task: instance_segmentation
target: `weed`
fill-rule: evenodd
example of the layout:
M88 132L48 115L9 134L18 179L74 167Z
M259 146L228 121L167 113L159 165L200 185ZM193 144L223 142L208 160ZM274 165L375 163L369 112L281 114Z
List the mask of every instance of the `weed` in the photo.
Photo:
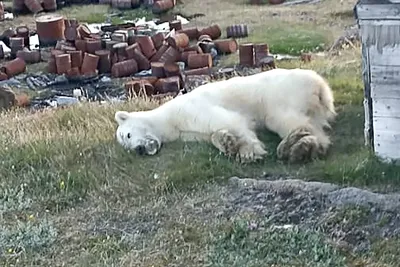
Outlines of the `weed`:
M39 251L41 249L50 247L57 238L57 232L52 223L44 219L35 218L35 215L29 215L26 221L17 220L9 227L0 226L0 257L12 257L28 251Z
M227 229L225 233L216 237L214 241L213 248L209 256L212 266L264 266L262 265L277 266L345 266L345 257L338 252L335 248L325 242L323 236L315 232L310 232L302 230L296 227L286 229L272 228L258 229L254 230L250 228L248 222L239 220L232 223L232 226Z

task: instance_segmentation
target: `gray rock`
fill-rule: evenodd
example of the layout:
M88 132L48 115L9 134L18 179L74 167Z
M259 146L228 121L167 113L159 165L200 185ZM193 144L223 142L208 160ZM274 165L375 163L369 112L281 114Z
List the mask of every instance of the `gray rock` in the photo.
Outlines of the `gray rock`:
M345 188L328 193L328 200L334 205L347 205L370 206L374 206L374 209L378 208L384 210L388 211L392 211L399 210L400 206L400 194L383 194L375 193L370 191L359 189L360 188L348 187L350 188Z
M281 191L282 190L291 190L308 192L312 192L318 194L322 194L326 195L326 194L335 190L339 189L339 186L333 184L317 182L308 182L301 180L297 179L281 180L258 180L247 178L241 179L237 177L233 177L229 179L230 184L240 187L249 187L249 186L260 189Z
M211 77L208 75L190 75L185 77L185 88L188 93L201 85L208 83L211 81Z
M306 230L313 230L317 229L325 233L327 238L338 244L343 242L349 250L355 253L365 253L371 249L371 238L391 238L400 236L400 218L398 214L400 210L400 194L381 194L353 187L343 188L333 184L318 182L309 182L296 179L276 180L261 180L246 178L231 177L229 181L229 185L225 200L226 212L229 216L251 210L259 216L265 218L265 223L272 226L295 225Z

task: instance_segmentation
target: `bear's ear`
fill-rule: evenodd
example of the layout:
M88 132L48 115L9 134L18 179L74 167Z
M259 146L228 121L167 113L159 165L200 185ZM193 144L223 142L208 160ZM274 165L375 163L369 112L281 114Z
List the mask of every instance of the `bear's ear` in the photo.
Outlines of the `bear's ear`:
M129 113L125 111L117 111L115 114L115 119L119 125L120 125L125 122L128 118L129 117Z

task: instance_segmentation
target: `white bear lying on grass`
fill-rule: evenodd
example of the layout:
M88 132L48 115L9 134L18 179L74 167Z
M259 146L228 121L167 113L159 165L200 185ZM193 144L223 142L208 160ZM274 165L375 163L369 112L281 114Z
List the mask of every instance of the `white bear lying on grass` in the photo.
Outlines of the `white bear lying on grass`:
M325 155L331 142L324 130L336 116L332 91L326 81L314 71L301 69L273 69L255 75L231 78L227 80L213 82L200 86L189 93L177 97L152 110L135 112L116 111L115 118L119 125L116 132L117 142L127 149L134 150L139 154L153 155L160 151L163 143L174 141L179 139L185 141L209 141L226 156L235 156L238 161L245 162L254 161L262 158L266 153L264 145L258 138L255 132L256 128L263 127L276 133L283 139L277 147L277 153L278 159L293 162L305 161Z

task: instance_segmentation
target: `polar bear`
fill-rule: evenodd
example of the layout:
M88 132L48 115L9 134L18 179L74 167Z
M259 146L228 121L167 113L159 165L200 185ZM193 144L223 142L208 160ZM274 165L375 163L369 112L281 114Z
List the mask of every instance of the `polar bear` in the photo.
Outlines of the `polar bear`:
M278 68L252 75L211 82L200 86L186 94L180 95L152 110L132 112L124 111L116 111L115 118L118 125L116 132L116 138L119 144L129 150L134 150L141 155L154 155L161 150L162 144L176 140L189 141L201 141L210 142L221 152L227 156L234 157L241 162L252 162L263 158L267 153L265 146L258 138L255 131L261 127L280 135L281 141L277 148L277 158L283 161L296 162L307 161L325 155L331 143L330 139L325 131L336 116L333 93L326 80L313 70L301 69L282 69Z

